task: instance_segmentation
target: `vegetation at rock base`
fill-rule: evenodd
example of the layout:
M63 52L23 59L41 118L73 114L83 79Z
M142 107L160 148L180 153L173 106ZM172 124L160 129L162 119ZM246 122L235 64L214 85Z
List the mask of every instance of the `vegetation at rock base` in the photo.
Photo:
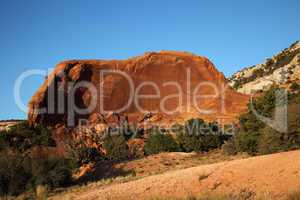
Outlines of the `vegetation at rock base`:
M125 139L123 135L118 134L116 135L112 135L111 133L107 133L105 139L104 138L103 148L105 149L106 153L106 158L110 160L125 160L127 157L128 159L129 151L128 146Z
M290 89L293 91L299 91L300 90L300 86L297 82L293 82L290 86Z
M198 118L199 119L191 119L186 121L184 125L176 124L172 125L171 130L160 129L156 127L148 131L149 138L146 140L145 149L146 154L153 154L161 152L175 152L173 151L189 152L193 151L198 152L203 152L218 148L227 140L232 136L227 134L224 134L220 127L216 122L207 123L203 120Z
M79 148L75 150L75 154L74 156L76 160L79 165L91 163L95 163L101 161L103 161L105 159L104 155L101 154L100 151L95 148L86 147L86 146L84 147L79 147Z
M251 155L266 154L300 148L300 133L299 129L300 113L300 94L296 92L287 94L287 99L281 98L277 101L280 93L280 89L274 86L267 91L261 96L254 98L252 102L248 107L248 111L240 116L240 123L238 131L234 136L227 134L217 122L206 122L201 119L191 119L182 124L174 124L169 130L161 127L153 127L146 130L142 130L139 137L140 140L144 139L144 144L143 148L145 155L156 154L162 152L205 152L222 147L223 150L226 154L231 155L241 152L246 152ZM21 123L1 132L0 139L0 176L1 196L13 195L17 195L25 191L33 191L39 185L44 185L51 189L70 185L73 181L72 174L77 167L86 164L92 163L101 164L107 161L117 162L131 159L128 142L133 138L123 136L125 134L116 134L112 131L107 131L105 137L102 142L101 150L96 148L82 145L74 149L76 153L68 158L53 158L45 156L35 157L28 156L26 153L35 147L54 147L55 143L51 136L50 131L46 128L41 126L29 127L27 123ZM286 104L288 102L288 119L287 117L288 132L283 133L279 132L268 126L259 120L256 115L257 113L265 117L274 118L274 109Z
M300 113L300 93L292 94L287 94L287 100L283 98L276 101L280 96L276 96L276 93L280 92L280 89L276 87L272 87L261 96L253 100L252 105L249 102L248 112L240 116L240 128L237 134L232 139L223 146L224 151L229 154L234 154L237 152L246 152L251 155L266 154L296 149L300 149L300 133L299 129ZM275 108L279 108L287 104L287 132L281 132L277 131L271 127L259 120L254 111L255 110L261 115L271 118L274 118L274 114Z
M1 153L0 158L0 196L15 196L29 190L34 191L38 185L46 185L50 188L61 187L66 186L70 184L72 180L71 176L74 165L72 160L61 158L34 158L26 157L22 155L18 154L13 154Z
M22 122L10 127L8 130L1 131L0 136L0 196L5 197L18 195L23 192L28 191L34 191L38 185L47 185L50 189L53 188L67 186L72 182L72 172L75 168L76 164L74 160L60 157L54 158L42 153L38 151L36 156L31 152L37 147L41 149L49 147L55 147L55 141L52 139L50 130L40 124L34 127L30 127L27 122Z
M51 138L51 134L49 130L41 125L37 125L36 127L30 127L27 122L22 122L10 127L8 130L4 130L0 132L0 150L2 150L6 148L10 148L18 151L23 152L35 146L55 146L55 141Z
M175 125L173 126L173 130L175 130L176 136L176 138L181 148L184 152L189 152L194 151L199 152L204 151L208 151L213 149L218 148L222 145L224 141L230 138L232 136L224 134L217 123L206 123L204 120L200 119L191 119L185 122L185 124L181 126L179 125Z
M159 130L159 128L158 127L154 127L148 131L149 137L150 138L147 138L145 146L145 152L147 155L160 153L161 152L172 152L181 151L181 150L178 143L175 140L172 135L170 135L167 131L163 130Z

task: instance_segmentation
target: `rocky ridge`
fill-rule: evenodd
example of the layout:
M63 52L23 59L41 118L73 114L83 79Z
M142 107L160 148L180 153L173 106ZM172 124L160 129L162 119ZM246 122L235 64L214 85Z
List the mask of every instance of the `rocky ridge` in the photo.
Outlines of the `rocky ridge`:
M271 58L266 59L264 63L245 68L237 72L228 78L229 84L239 92L246 94L249 94L268 89L272 84L280 84L278 85L288 84L294 81L299 81L300 77L300 42L298 41Z

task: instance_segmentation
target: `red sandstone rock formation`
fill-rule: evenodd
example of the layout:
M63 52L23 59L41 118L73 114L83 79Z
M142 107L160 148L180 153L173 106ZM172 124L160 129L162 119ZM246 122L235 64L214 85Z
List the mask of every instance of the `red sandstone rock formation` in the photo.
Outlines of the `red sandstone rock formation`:
M74 60L61 62L35 94L30 101L28 119L31 124L41 123L50 125L66 123L73 121L76 125L79 119L86 119L92 122L101 121L107 123L114 121L123 120L127 117L130 122L141 120L146 113L153 113L154 120L163 121L170 123L176 121L182 121L192 117L200 117L205 119L214 120L222 117L226 121L234 120L246 107L248 96L236 92L229 87L226 90L227 82L223 74L219 72L207 58L184 52L166 51L157 52L153 52L125 60ZM156 97L150 98L140 98L136 102L131 102L127 108L119 112L113 112L123 107L129 102L131 89L129 81L122 75L114 73L106 73L102 76L104 70L119 70L127 74L133 85L133 93L138 91L138 95L157 95ZM95 106L90 112L81 114L72 111L73 107L72 96L74 96L74 105L82 109L86 108L90 105L93 98L97 99ZM83 82L92 83L95 87L95 91L89 90L84 87L78 87L74 93L72 89L78 86ZM213 87L217 89L218 95L215 97L210 96L204 99L204 95L215 95L216 91ZM194 95L200 95L200 98L193 102ZM176 112L166 113L163 109L170 111L177 109ZM211 109L212 113L203 112ZM200 112L196 107L203 109ZM155 84L159 90L154 89ZM103 109L110 112L105 113ZM43 108L42 112L37 112ZM158 114L154 113L157 109Z

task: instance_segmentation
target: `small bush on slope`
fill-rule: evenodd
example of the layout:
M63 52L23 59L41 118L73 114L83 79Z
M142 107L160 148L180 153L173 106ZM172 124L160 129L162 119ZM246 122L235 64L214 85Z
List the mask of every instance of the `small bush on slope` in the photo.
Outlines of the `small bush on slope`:
M109 133L108 132L104 140L103 146L106 152L106 154L105 156L110 160L122 160L127 159L129 155L129 151L128 146L125 139L123 135L112 135Z
M203 121L205 120L199 119L189 119L181 129L177 129L176 135L176 139L177 139L180 146L185 152L198 151L207 151L220 147L221 145L227 138L219 129L219 127L217 123L207 123Z
M104 155L102 155L96 148L82 147L78 148L80 149L76 149L75 153L75 157L78 164L82 165L83 164L87 164L93 162L98 162L104 160Z
M152 154L156 154L162 152L173 152L180 151L179 145L177 143L171 135L166 132L163 132L157 129L158 128L154 128L148 131L149 137L146 141L144 149L145 149L145 153L148 155Z
M222 150L225 155L233 155L237 154L237 150L236 148L235 141L232 137L231 139L225 142L222 146Z

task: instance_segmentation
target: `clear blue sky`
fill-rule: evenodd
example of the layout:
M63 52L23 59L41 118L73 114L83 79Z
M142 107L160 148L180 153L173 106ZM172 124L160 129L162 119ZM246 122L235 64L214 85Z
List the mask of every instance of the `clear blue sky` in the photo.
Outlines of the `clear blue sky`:
M68 59L122 59L141 54L146 51L157 51L162 49L187 51L206 56L213 61L217 68L227 76L244 67L262 62L266 57L271 56L300 38L300 0L253 0L249 1L235 0L125 0L53 0L49 1L31 0L0 0L0 54L1 62L0 95L0 119L19 118L25 118L26 114L19 110L15 104L13 96L13 88L16 78L24 71L28 69L45 69L50 68L60 61ZM22 88L22 98L26 104L34 92L43 81L41 77L27 79Z

